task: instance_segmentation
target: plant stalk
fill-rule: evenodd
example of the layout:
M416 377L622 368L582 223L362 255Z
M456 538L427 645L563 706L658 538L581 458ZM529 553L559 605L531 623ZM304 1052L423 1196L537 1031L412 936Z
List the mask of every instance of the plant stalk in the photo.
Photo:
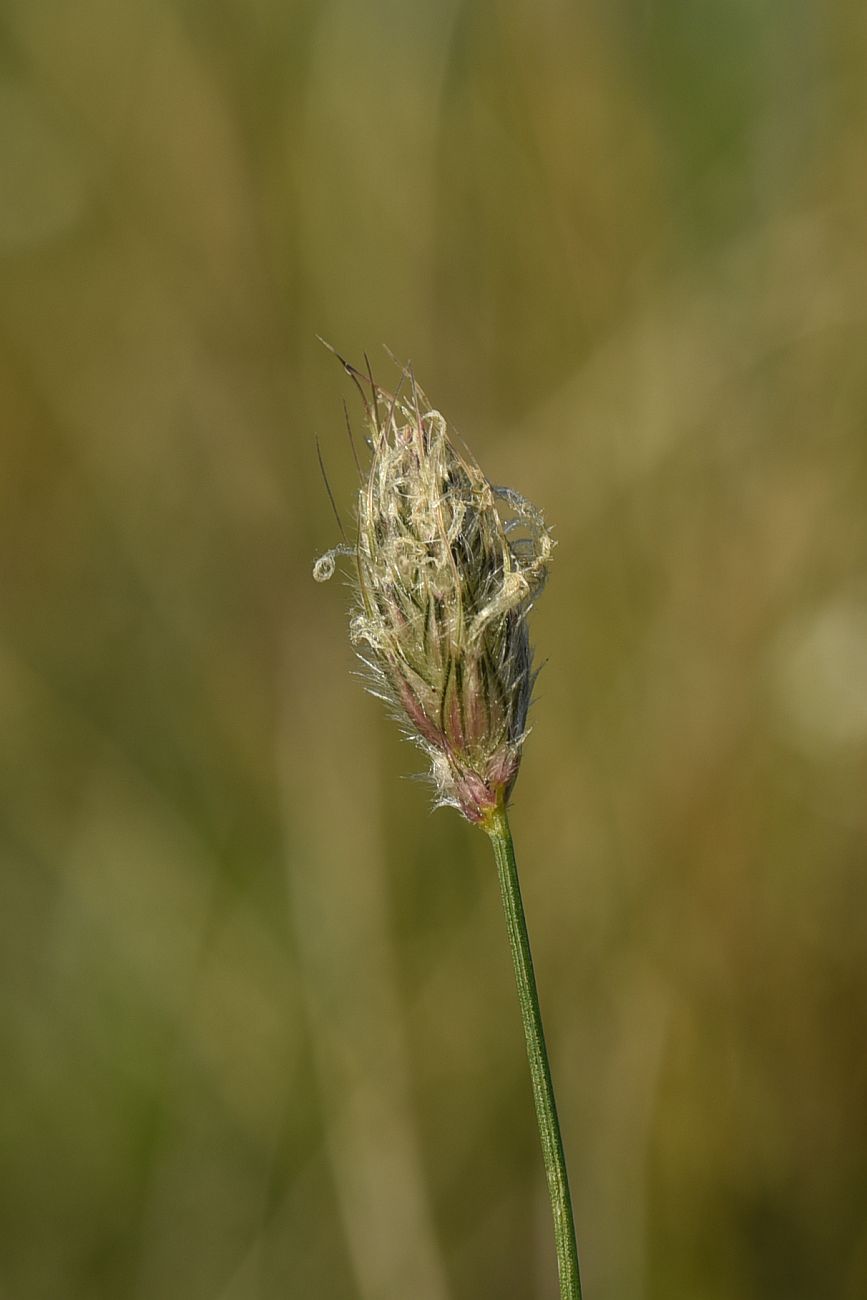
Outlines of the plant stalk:
M541 1013L513 843L505 807L497 806L484 824L494 850L516 978L518 995L527 1048L536 1113L552 1210L561 1300L581 1300L581 1287L575 1231L567 1171L544 1035Z

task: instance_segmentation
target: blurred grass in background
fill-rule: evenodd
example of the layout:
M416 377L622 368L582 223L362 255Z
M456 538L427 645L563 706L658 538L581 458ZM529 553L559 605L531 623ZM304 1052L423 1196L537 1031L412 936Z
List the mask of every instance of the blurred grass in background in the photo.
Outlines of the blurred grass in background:
M511 483L545 508L560 542L534 630L545 668L513 817L574 1189L587 1295L594 1300L754 1300L867 1295L867 579L866 15L857 4L456 3L110 0L5 0L0 11L0 754L0 1295L5 1300L436 1300L554 1297L553 1252L512 977L488 844L450 812L429 816L427 789L399 780L420 763L352 677L343 591L313 587L311 561L336 538L313 447L319 431L337 497L349 515L355 480L339 403L355 396L314 332L391 378L381 341L406 358L495 482Z

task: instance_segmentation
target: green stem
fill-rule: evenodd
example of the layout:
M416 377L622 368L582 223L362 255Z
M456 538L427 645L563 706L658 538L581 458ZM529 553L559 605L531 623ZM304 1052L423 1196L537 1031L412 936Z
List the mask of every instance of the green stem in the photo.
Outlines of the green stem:
M543 1028L540 1008L512 838L505 808L499 807L489 815L485 827L491 839L497 866L515 972L532 1082L532 1087L553 1216L561 1300L582 1300L576 1240L567 1172Z

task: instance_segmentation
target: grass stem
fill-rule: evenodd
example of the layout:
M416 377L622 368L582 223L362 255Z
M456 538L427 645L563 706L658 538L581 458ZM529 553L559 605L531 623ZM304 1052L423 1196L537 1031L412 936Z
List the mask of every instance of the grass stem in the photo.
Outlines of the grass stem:
M501 804L484 823L493 845L516 977L519 1002L526 1041L536 1113L552 1210L561 1300L582 1300L576 1239L567 1172L544 1034L540 1007L512 837L505 808Z

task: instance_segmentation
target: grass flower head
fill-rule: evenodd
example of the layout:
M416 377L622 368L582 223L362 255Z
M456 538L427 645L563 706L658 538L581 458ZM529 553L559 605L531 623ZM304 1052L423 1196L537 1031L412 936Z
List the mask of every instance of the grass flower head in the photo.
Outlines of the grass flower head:
M357 572L351 634L372 677L371 690L389 703L409 736L429 757L440 804L455 805L471 822L482 822L507 801L518 772L534 676L527 621L529 610L544 584L553 542L540 511L513 490L492 486L470 455L455 448L443 416L430 406L407 368L394 395L343 361L361 389L369 428L370 463L358 493L356 544L336 548L317 560L313 576L322 581L333 575L336 554L354 554Z

